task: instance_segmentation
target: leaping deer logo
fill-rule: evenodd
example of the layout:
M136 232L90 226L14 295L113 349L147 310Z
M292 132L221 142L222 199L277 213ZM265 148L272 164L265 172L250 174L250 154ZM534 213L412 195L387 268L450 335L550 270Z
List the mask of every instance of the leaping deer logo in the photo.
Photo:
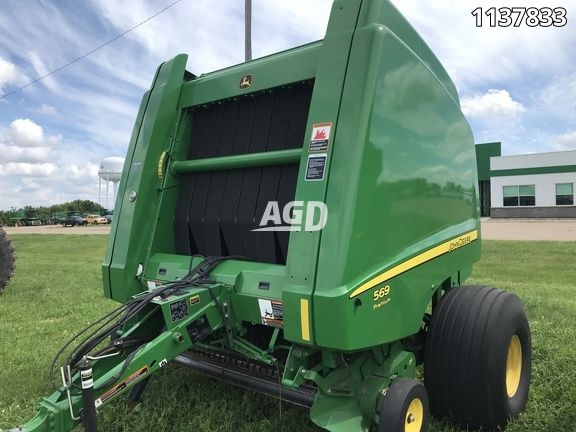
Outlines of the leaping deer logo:
M243 75L240 81L240 86L239 84L240 89L245 89L251 86L252 84L252 80L253 78L251 74Z

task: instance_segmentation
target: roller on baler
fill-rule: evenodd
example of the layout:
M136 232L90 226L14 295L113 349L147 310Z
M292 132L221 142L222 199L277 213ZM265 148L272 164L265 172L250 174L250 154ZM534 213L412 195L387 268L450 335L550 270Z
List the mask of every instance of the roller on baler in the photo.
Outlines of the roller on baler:
M525 407L530 383L531 357L530 329L519 298L496 288L463 285L481 254L475 153L471 130L461 111L455 86L435 56L397 10L387 0L336 0L324 40L201 76L185 71L187 56L179 55L159 67L150 90L143 97L126 158L103 269L104 295L123 304L85 333L64 361L60 372L61 388L41 402L36 418L16 430L31 432L65 432L81 422L87 431L97 431L97 410L130 389L129 399L138 400L152 374L171 361L232 383L310 408L311 421L332 432L367 431L426 431L431 413L473 428L498 429ZM415 379L418 365L424 364L424 384Z

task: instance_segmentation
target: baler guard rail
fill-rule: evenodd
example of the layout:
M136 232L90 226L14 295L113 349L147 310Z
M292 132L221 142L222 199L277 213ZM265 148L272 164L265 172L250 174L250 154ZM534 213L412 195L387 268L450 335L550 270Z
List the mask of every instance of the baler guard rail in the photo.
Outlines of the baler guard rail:
M302 155L302 149L288 149L275 151L219 157L182 161L176 161L172 163L171 168L172 173L176 175L197 172L202 172L256 167L293 164L298 163Z

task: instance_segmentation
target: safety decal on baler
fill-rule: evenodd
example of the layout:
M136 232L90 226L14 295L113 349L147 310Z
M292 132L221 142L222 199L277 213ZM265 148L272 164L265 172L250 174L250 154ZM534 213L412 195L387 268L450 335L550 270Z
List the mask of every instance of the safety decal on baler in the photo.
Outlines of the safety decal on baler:
M149 373L150 370L148 366L144 366L133 373L104 393L99 398L95 400L95 404L96 408L98 408L119 393Z
M189 313L188 304L186 300L180 300L170 304L170 308L171 320L172 322L180 320L188 317Z
M332 122L327 122L325 123L319 123L313 124L311 138L309 146L309 152L327 151L330 138L330 135L332 126Z
M260 313L262 320L262 324L267 325L283 328L283 305L281 301L275 300L262 299L258 299Z
M320 181L324 179L324 175L326 166L327 154L312 154L308 156L305 181Z

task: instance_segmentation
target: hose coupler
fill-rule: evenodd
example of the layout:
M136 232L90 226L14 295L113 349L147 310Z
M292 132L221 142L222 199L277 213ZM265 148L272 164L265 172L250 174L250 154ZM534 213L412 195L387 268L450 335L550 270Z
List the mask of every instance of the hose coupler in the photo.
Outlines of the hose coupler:
M97 414L95 404L94 382L93 379L92 366L90 360L85 358L80 362L79 367L81 382L82 407L81 416L81 421L86 432L97 432Z

